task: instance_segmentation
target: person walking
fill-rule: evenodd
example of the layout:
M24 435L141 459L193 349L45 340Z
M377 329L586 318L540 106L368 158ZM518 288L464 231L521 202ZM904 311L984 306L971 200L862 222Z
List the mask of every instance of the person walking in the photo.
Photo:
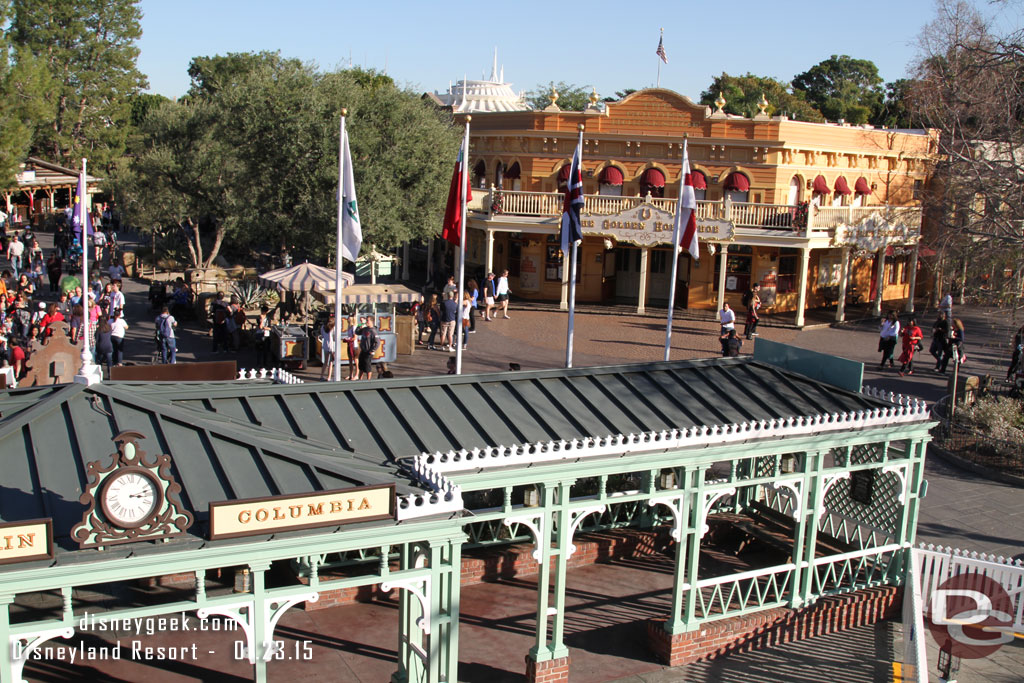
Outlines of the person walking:
M435 342L437 334L441 324L441 312L439 303L438 303L436 294L432 294L429 301L429 305L427 313L428 319L428 326L430 330L427 343L428 350L436 350Z
M167 306L163 306L160 315L155 319L156 335L162 364L176 364L176 341L174 329L177 325L175 318L171 315Z
M441 343L444 351L452 351L456 342L454 337L455 325L459 317L459 307L455 299L455 293L450 291L445 297L441 310Z
M414 315L417 331L417 336L416 345L423 345L423 335L427 327L429 306L425 297L421 295L420 300L416 305Z
M368 324L361 327L356 330L356 336L359 342L359 352L358 361L359 379L371 379L373 354L377 351L379 344L379 339L372 324Z
M508 281L508 270L503 270L501 276L498 278L496 288L496 303L502 312L504 319L509 319L508 311L508 307L510 292Z
M125 346L125 335L129 325L124 319L120 308L115 308L112 311L109 321L109 325L111 329L111 339L113 346L113 361L114 365L119 367L123 365L124 352Z
M63 267L62 261L56 251L52 251L46 263L46 269L49 281L50 293L56 293L59 289L59 283L62 275Z
M948 291L939 303L938 310L940 314L945 314L947 320L952 320L953 295L951 291Z
M476 333L475 326L479 296L479 286L475 279L470 279L467 284L467 291L469 292L471 305L470 311L469 326L468 333Z
M1007 371L1006 382L1012 382L1015 374L1021 372L1021 360L1024 355L1024 325L1022 325L1015 334L1012 340L1012 357Z
M893 353L899 337L900 331L900 325L895 311L890 311L886 318L882 322L880 328L880 335L878 349L882 354L879 366L879 370L883 369L887 360L890 367L894 367Z
M747 340L751 340L754 336L758 336L757 327L759 320L759 309L761 306L761 301L759 294L760 284L756 282L744 296L743 304L747 307L744 335Z
M735 329L735 313L731 308L729 303L725 302L722 309L719 314L720 318L720 337L727 337L730 331Z
M270 358L270 344L271 320L268 305L262 304L255 325L255 336L256 368L267 368Z
M930 347L930 354L935 358L936 366L941 363L944 349L949 336L949 320L947 315L944 311L940 311L938 317L932 328L932 339Z
M743 340L739 338L734 328L731 328L725 336L724 336L722 344L722 353L723 357L735 357L739 356Z
M936 371L945 374L949 361L955 354L955 362L958 364L965 362L964 344L965 336L965 328L963 322L959 319L953 319L951 326L952 333L948 340L941 363L935 367Z
M909 375L913 375L913 362L914 356L923 337L923 333L917 324L915 319L912 318L902 333L902 352L900 357L901 367L899 373L900 376Z
M322 352L322 366L320 376L320 381L331 381L333 374L334 359L336 351L334 330L335 328L335 318L330 318L323 326L320 336Z
M22 265L22 260L24 252L24 245L19 239L18 235L15 233L8 244L6 252L6 256L9 261L15 278L18 278Z
M467 290L464 295L462 304L460 308L460 319L458 325L461 326L462 334L462 349L466 350L468 346L468 334L470 330L472 305L472 295ZM458 335L454 340L454 344L458 344Z
M95 333L95 355L97 365L106 365L107 377L109 380L111 369L112 357L114 353L114 345L112 339L112 330L111 326L107 320L104 319L100 321Z
M494 279L494 272L487 274L483 287L483 292L485 304L485 321L489 321L493 320L493 311L496 301L496 283Z

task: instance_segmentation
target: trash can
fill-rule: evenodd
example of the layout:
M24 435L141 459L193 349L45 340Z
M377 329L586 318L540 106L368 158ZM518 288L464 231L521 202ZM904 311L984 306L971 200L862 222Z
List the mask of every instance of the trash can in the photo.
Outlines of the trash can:
M416 325L414 316L409 315L404 315L395 317L395 328L397 349L396 350L397 354L409 355L413 354L415 347L415 331Z

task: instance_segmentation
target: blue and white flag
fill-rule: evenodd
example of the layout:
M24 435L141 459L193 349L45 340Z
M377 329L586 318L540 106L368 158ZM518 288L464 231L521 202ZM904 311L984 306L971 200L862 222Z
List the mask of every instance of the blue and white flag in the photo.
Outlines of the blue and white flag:
M343 177L341 185L342 189L342 222L340 227L342 234L342 257L354 262L358 257L360 252L362 239L361 226L356 197L353 170L349 145L349 137L346 129L344 134L343 147Z
M568 258L569 247L575 242L582 240L581 213L584 203L581 167L581 144L578 142L572 159L563 206L563 212L561 220L561 249L565 258Z

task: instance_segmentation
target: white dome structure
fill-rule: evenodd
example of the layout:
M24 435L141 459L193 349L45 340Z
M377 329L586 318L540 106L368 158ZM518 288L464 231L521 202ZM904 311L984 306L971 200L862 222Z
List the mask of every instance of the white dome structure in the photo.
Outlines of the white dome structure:
M463 113L528 111L533 109L526 101L524 92L515 93L510 84L504 82L503 68L499 71L497 64L497 56L496 51L490 80L462 80L449 87L447 92L435 93L435 97L445 106L450 106L454 111Z

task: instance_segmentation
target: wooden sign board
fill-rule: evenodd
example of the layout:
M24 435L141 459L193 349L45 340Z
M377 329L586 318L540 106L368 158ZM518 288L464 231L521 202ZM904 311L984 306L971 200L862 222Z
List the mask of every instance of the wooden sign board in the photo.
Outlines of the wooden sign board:
M53 558L53 544L52 523L51 519L39 519L26 521L0 524L0 564L5 564L38 560L49 560Z
M395 487L392 483L387 485L359 487L292 496L280 496L211 503L209 509L209 538L213 540L271 533L394 518L396 511Z
M225 361L197 362L184 363L111 367L110 374L110 380L139 381L208 381L231 380L237 379L238 375L236 361Z

